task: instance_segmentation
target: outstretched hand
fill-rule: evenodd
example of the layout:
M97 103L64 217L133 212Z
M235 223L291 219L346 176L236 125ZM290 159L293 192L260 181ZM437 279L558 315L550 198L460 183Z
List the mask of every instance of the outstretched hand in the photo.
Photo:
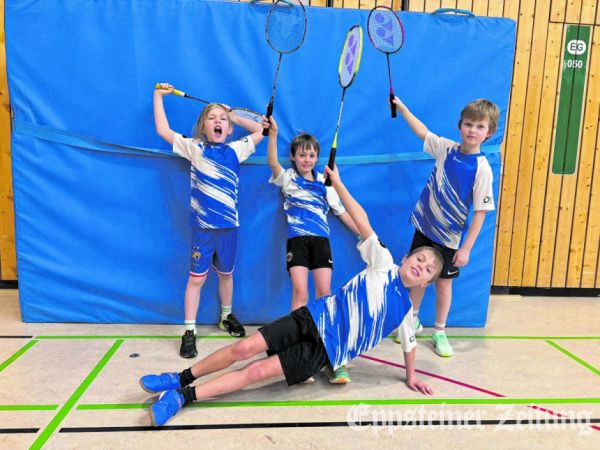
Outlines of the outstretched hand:
M331 180L331 184L334 185L341 182L341 180L337 166L337 165L334 164L333 170L327 166L325 166L324 173L325 178Z
M168 83L158 83L154 91L162 96L170 94L173 92L174 86Z
M263 116L267 122L267 126L263 128L268 128L269 130L269 135L272 136L276 136L278 132L278 125L274 117L275 116L268 116L270 117Z
M431 387L426 383L422 381L416 377L407 379L406 383L409 388L414 391L419 392L425 395L432 395L433 391Z

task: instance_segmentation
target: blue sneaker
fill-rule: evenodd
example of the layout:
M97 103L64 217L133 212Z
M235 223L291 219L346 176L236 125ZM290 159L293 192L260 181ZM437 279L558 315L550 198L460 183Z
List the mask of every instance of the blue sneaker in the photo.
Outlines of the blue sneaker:
M140 386L146 391L150 393L156 393L164 391L177 389L181 387L180 378L178 373L175 372L171 373L163 373L159 375L146 375L140 378Z
M150 418L153 426L158 427L163 425L181 410L184 404L184 398L182 394L179 390L170 390L161 394L160 398L150 407Z

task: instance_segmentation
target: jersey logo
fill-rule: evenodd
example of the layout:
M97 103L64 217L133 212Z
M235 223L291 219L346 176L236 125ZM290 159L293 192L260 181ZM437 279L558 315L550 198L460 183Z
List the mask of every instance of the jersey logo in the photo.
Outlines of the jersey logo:
M409 342L413 343L411 342L415 342L415 337L413 334L411 337L410 335Z
M288 252L286 256L286 260L288 263L292 261L293 256L293 252Z
M491 200L490 196L486 196L483 200L483 203L489 203Z
M453 271L447 271L447 275L449 276L457 274L459 271L459 269L457 269Z

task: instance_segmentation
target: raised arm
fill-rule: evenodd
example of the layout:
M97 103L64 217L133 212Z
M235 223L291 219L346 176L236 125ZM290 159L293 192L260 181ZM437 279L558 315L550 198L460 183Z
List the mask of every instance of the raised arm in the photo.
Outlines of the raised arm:
M263 122L259 123L253 120L241 117L234 114L230 111L230 119L233 124L237 126L240 126L252 134L248 135L252 140L255 146L256 146L262 141L263 137L262 133L263 129L269 127L268 122L263 115Z
M336 165L332 171L327 165L325 169L326 176L330 178L333 186L345 207L347 211L357 228L358 233L363 240L369 238L374 232L369 222L367 214L360 204L355 200L342 182Z
M354 221L348 212L345 212L337 216L342 223L353 233L358 236L360 236L360 233Z
M282 172L283 168L279 163L277 153L277 145L278 127L276 122L273 116L270 116L268 120L270 121L267 155L268 157L268 163L272 171L273 179L278 177L281 172Z
M175 132L171 130L169 124L165 111L163 103L163 96L173 93L173 86L167 83L160 83L161 89L154 89L154 115L155 127L158 135L161 137L171 145L173 144Z
M408 124L413 132L421 139L424 140L428 132L428 128L415 116L414 116L402 101L396 96L393 101L393 104L396 105L396 109Z

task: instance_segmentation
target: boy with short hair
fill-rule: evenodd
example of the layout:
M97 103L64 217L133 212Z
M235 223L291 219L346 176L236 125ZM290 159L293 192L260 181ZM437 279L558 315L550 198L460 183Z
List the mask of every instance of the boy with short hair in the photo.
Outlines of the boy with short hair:
M497 106L488 100L480 99L471 102L462 110L458 126L461 138L461 143L437 136L430 131L396 96L392 102L416 135L424 141L424 150L435 158L436 164L409 220L416 228L411 249L425 245L437 248L443 254L444 266L440 277L436 282L436 310L435 327L432 340L436 353L444 357L452 357L453 351L445 334L445 327L452 299L452 279L458 277L460 268L468 263L471 250L481 229L487 211L495 210L492 188L493 176L491 168L485 156L480 151L481 144L496 131L499 114ZM417 287L410 291L413 303L414 327L417 333L423 329L418 317L418 312L424 293L424 288ZM474 215L461 246L461 241L471 205L474 209Z
M427 384L417 378L415 366L416 342L412 321L412 306L409 296L409 289L418 286L424 287L438 276L442 266L441 256L433 247L421 248L404 257L400 266L394 264L392 256L379 240L370 225L366 213L344 186L337 171L325 168L327 175L363 238L357 247L368 266L335 293L309 302L286 316L262 328L247 338L218 350L183 372L144 376L139 380L143 388L151 393L166 391L150 408L151 421L154 426L162 426L186 404L240 390L252 384L283 375L289 385L303 382L329 364L334 370L355 357L373 348L396 328L401 329L408 387L424 394L431 394L432 390ZM240 370L229 372L195 386L188 386L197 378L227 368L236 362L250 359L260 352L267 352L267 357L253 361Z

